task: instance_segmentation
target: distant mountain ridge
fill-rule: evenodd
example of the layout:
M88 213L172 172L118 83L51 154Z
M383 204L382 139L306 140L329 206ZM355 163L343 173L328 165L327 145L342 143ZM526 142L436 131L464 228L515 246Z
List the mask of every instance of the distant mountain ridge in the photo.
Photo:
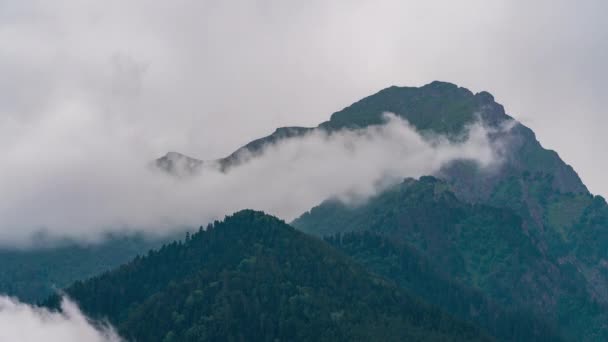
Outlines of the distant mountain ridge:
M18 249L6 248L0 249L0 294L7 294L29 303L35 303L45 299L59 289L66 287L76 280L88 278L112 269L151 249L155 249L166 243L183 237L186 232L180 232L167 237L150 237L143 234L129 235L114 234L104 236L102 241L87 244L77 241L67 241L58 245L27 249Z

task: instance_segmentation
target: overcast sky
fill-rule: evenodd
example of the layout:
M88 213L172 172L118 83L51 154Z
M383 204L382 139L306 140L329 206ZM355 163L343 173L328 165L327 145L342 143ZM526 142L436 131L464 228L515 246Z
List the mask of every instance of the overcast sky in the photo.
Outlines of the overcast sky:
M223 156L252 139L271 133L278 126L295 125L314 126L328 118L330 114L389 85L420 86L435 80L449 81L476 91L489 90L512 116L534 129L543 145L556 151L577 170L592 192L608 196L608 184L605 179L608 117L604 112L603 100L608 92L608 25L604 23L608 7L607 1L307 1L79 1L0 1L0 143L3 153L0 163L0 184L42 188L65 196L83 181L71 182L74 178L91 176L90 183L98 182L96 173L85 173L92 166L99 172L114 173L126 156L140 164L171 151L178 151L207 160ZM33 191L18 198L24 203L62 200L38 195ZM0 193L0 209L11 210L15 198ZM61 172L68 178L46 177ZM98 180L111 183L111 177Z

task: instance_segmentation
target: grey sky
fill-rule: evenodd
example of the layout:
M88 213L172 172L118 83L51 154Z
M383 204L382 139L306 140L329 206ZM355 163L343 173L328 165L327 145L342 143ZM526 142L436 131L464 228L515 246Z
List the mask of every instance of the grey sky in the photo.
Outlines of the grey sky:
M226 155L248 141L272 132L278 126L294 125L313 126L327 119L332 112L390 85L422 85L435 80L450 81L475 91L490 90L510 114L535 130L544 146L557 150L565 161L573 165L593 193L608 194L608 183L604 181L607 117L604 113L603 99L607 93L608 27L603 20L608 6L606 1L332 1L86 1L0 1L0 142L4 155L0 164L0 184L12 184L24 189L17 198L0 195L1 202L23 208L41 198L52 199L36 193L69 195L73 185L87 183L78 177L111 182L109 177L96 178L98 173L126 173L115 164L132 157L138 163L156 158L168 151L180 151L206 160Z

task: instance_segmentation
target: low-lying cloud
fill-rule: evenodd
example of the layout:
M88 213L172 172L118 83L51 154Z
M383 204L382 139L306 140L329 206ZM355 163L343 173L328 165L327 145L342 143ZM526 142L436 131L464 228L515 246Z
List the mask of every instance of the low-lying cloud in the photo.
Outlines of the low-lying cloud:
M421 85L436 80L451 81L476 91L491 90L515 117L537 131L540 140L572 162L590 188L606 192L601 156L607 117L603 100L606 84L605 45L596 43L608 30L603 16L608 2L595 0L582 4L565 1L472 1L468 2L422 1L315 1L298 4L282 1L125 1L57 0L53 1L0 1L0 165L0 245L25 244L34 231L90 239L104 230L143 229L160 232L177 224L196 225L246 205L265 209L288 219L327 193L347 198L376 187L378 173L367 170L376 162L388 176L415 176L435 169L447 152L466 155L465 147L413 140L425 150L404 158L386 157L381 145L395 143L383 138L361 138L360 152L354 153L347 148L330 158L322 153L339 150L339 139L317 151L323 156L285 165L279 156L267 157L228 176L211 173L182 184L148 171L143 165L170 150L214 159L278 126L293 125L313 126L327 118L327 114L390 85ZM314 136L304 146L311 148L326 137ZM277 175L277 170L293 170L294 175ZM368 163L356 161L358 157L372 158ZM344 167L337 167L333 160L342 160ZM274 149L287 152L288 146Z
M108 324L94 324L83 315L74 303L64 298L61 305L61 312L56 312L46 309L19 302L15 299L0 295L0 341L37 342L41 341L54 342L118 342L122 340Z
M501 141L490 141L487 129L479 122L468 127L461 142L456 143L439 136L423 136L402 119L387 114L385 124L358 130L346 130L329 134L318 130L301 137L266 146L262 154L223 174L212 166L206 167L195 177L178 179L150 166L149 161L130 135L111 134L106 141L98 136L86 137L88 125L99 125L94 116L75 116L70 121L80 126L69 132L53 126L53 116L41 127L27 130L45 135L57 128L61 135L37 136L36 141L48 141L48 154L39 156L39 148L30 148L25 139L0 160L0 170L7 170L0 175L2 198L0 202L0 245L27 245L42 231L45 236L95 240L108 231L140 231L161 234L187 226L196 227L244 208L260 209L289 221L324 200L333 197L349 202L361 200L406 177L416 177L437 172L445 164L456 159L473 159L486 168L499 162ZM70 110L56 112L60 116L70 115ZM66 122L63 117L56 121Z

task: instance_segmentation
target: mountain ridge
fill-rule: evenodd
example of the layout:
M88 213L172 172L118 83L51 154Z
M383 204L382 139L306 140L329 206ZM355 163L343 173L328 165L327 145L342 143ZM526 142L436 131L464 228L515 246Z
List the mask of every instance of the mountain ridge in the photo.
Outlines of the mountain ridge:
M107 318L124 337L135 340L158 341L248 340L278 341L307 340L365 340L488 341L492 339L471 325L458 320L408 294L391 283L371 274L323 241L298 231L277 218L252 210L242 210L195 233L182 242L175 242L134 260L120 268L83 282L77 282L64 292L79 303L81 310L95 318ZM60 296L49 298L46 305L57 307Z
M191 177L209 167L226 173L264 152L266 146L321 130L329 135L344 130L358 130L383 123L383 113L390 112L407 121L424 137L440 135L456 143L464 139L465 127L479 121L486 127L491 142L504 142L499 151L502 162L499 167L487 171L471 160L455 160L432 175L406 180L352 207L336 201L325 201L292 223L296 227L320 237L328 236L329 241L367 270L429 301L442 306L460 318L471 320L507 340L537 340L536 336L555 336L550 332L555 326L567 339L590 341L608 339L608 325L604 323L608 313L608 247L608 207L601 197L591 195L574 169L563 161L556 152L543 148L532 130L513 119L488 91L476 93L447 82L434 82L422 87L389 87L347 106L316 127L282 127L265 137L251 141L228 156L214 161L201 161L172 151L155 162L158 167L178 177ZM83 304L86 311L104 304L117 323L131 314L124 309L136 306L140 315L151 310L166 315L151 298L140 303L104 303L98 294L89 292L96 280L75 284L71 289L75 291L86 282ZM173 279L186 293L197 280L173 277L171 272L180 272L193 261L184 260L185 264L164 267L167 279ZM425 279L440 282L434 288L449 294L436 294L426 291L428 287L414 281L408 270L418 272ZM177 298L181 294L164 286L147 291L138 288L134 296L159 292L160 303L170 293ZM451 291L462 294L476 304L467 308L465 302L449 301ZM536 316L524 325L534 331L527 334L516 330L528 312ZM486 320L475 315L475 311L486 312L497 316ZM162 250L178 251L183 244L175 242ZM249 250L238 236L232 236L239 248ZM380 245L374 245L375 237L366 237L366 231L380 236ZM417 268L408 266L412 259L423 266ZM509 324L501 325L495 317L503 317ZM260 273L276 274L274 269L265 269ZM178 316L164 319L180 321ZM248 299L257 294L247 292Z
M589 341L602 340L608 337L608 326L604 323L608 312L601 271L592 266L604 252L588 250L593 246L605 246L608 238L605 229L598 244L572 235L573 243L586 245L585 259L574 251L570 245L560 239L554 225L547 226L545 231L541 230L525 217L520 216L521 210L490 204L465 202L454 194L448 182L424 175L418 180L408 179L359 205L347 205L335 200L327 200L292 222L296 228L318 236L370 232L378 234L391 242L405 245L423 255L438 272L475 289L509 309L522 308L533 311L537 317L544 317L570 339ZM424 297L424 289L409 288L432 302L434 295ZM382 272L391 278L404 276L400 273ZM381 272L383 265L377 262L371 264ZM606 206L602 206L602 215L606 215ZM605 216L601 216L602 223L608 222ZM577 199L571 193L566 198ZM598 277L595 281L589 272ZM589 228L580 229L589 233ZM363 258L364 263L371 261Z
M383 124L383 113L390 112L406 120L422 134L428 133L445 135L449 138L457 137L467 125L479 120L490 127L497 128L502 124L514 119L506 113L503 106L495 101L493 96L487 90L474 93L467 89L448 82L435 81L421 87L406 87L390 86L360 100L332 114L329 119L315 127L278 127L272 134L252 141L239 148L226 157L215 160L205 161L174 152L169 153L155 160L155 165L171 174L181 167L180 175L198 172L206 164L225 172L260 154L266 145L275 144L285 139L299 137L316 130L322 130L330 134L341 129L360 129L372 125ZM532 161L528 159L541 158L555 165L556 182L555 186L564 192L589 192L572 167L561 160L555 151L543 149L533 131L515 120L514 134L521 150L525 155L526 160L517 160L526 167L534 169ZM447 169L437 175L441 177L451 178L454 171Z

